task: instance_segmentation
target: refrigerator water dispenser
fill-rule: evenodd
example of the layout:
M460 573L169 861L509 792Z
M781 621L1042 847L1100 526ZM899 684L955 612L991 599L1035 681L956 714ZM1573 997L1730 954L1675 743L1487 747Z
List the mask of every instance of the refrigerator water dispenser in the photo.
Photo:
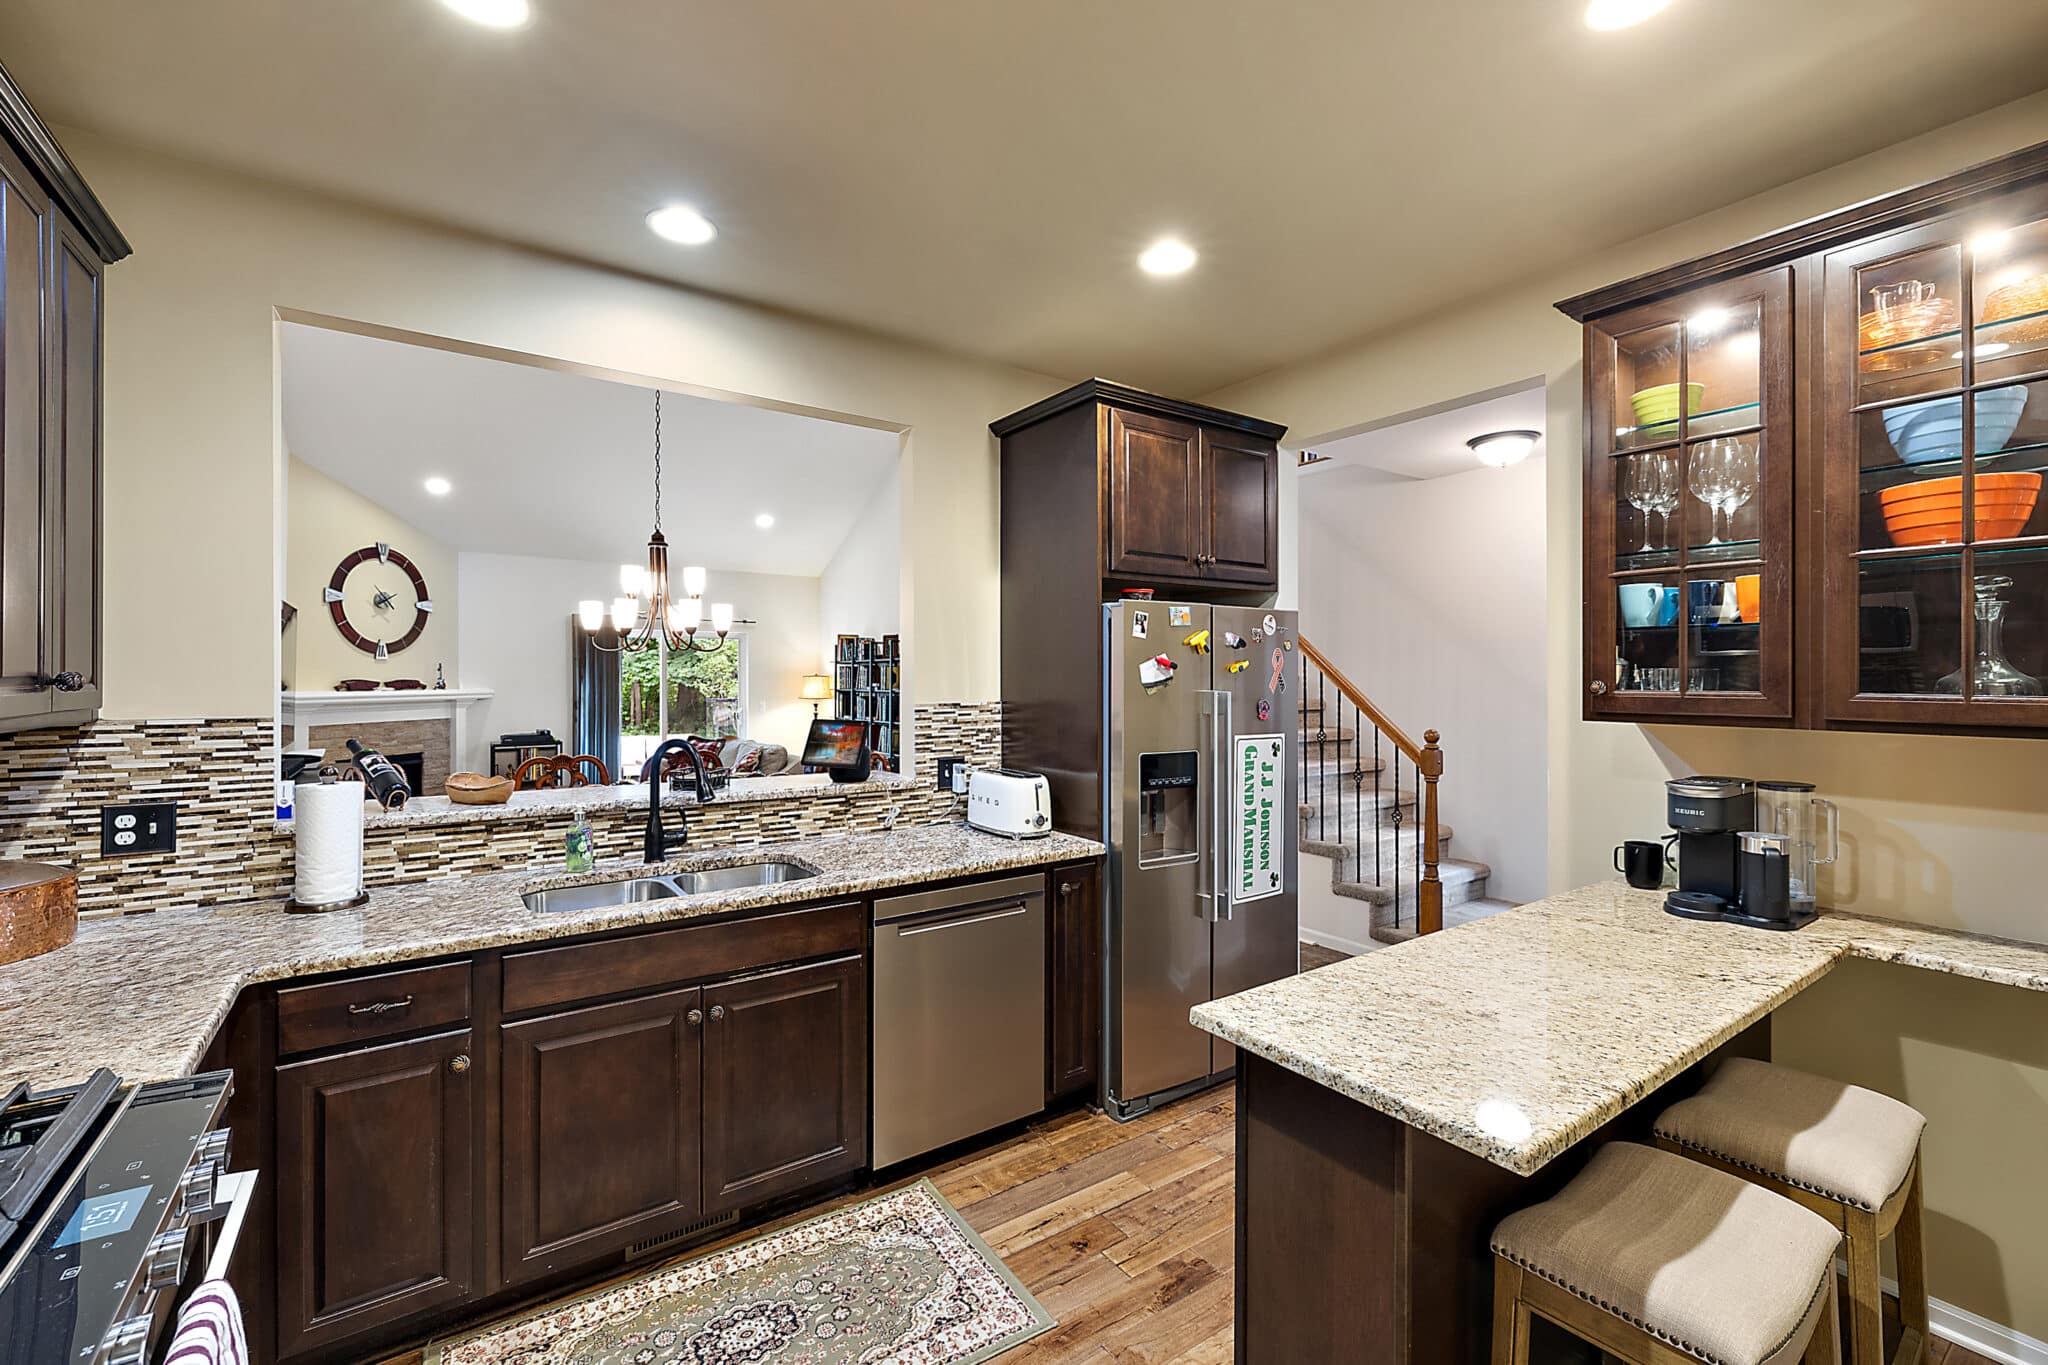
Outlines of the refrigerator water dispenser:
M1197 812L1199 795L1198 756L1195 751L1141 754L1139 802L1140 822L1139 865L1152 866L1190 860L1198 856Z

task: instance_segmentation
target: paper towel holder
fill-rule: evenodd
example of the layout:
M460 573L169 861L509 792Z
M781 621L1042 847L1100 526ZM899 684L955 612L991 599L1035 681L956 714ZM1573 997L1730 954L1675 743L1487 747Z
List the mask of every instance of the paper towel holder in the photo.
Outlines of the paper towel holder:
M328 902L311 903L301 901L295 896L286 899L283 908L287 914L319 914L356 908L366 904L370 898L367 887L363 886L351 897ZM301 773L301 781L310 775L323 784L342 780L338 770L332 766L322 766L315 770L310 766Z

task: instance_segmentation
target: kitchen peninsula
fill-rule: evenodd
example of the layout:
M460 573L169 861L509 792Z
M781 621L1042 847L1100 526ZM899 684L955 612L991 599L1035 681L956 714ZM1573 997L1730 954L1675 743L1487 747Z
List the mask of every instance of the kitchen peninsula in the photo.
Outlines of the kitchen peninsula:
M2048 948L1833 912L1794 934L1692 922L1660 913L1659 894L1607 883L1548 898L1497 916L1196 1008L1193 1022L1239 1048L1237 1334L1239 1361L1480 1362L1489 1358L1492 1278L1487 1236L1502 1215L1555 1193L1603 1138L1640 1136L1667 1086L1675 1099L1695 1065L1726 1054L1769 1057L1769 1014L1850 956L1876 959L2048 993Z

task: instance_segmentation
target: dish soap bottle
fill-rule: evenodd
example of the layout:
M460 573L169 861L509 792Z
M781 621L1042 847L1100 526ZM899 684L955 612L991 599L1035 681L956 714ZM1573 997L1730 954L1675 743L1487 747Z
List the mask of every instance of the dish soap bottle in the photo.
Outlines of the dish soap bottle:
M571 825L565 836L565 869L571 873L585 873L593 870L595 865L592 830L586 812L580 809L573 814Z

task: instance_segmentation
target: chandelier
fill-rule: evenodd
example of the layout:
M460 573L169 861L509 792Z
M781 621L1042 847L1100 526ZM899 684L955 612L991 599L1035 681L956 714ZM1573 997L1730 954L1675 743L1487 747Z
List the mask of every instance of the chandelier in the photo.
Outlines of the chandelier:
M667 543L661 529L661 391L654 394L654 527L648 543L646 566L622 565L620 575L621 595L610 603L609 623L620 639L615 647L592 641L592 645L610 652L639 652L662 645L669 651L714 652L721 648L735 621L730 603L713 603L710 608L710 625L717 638L702 641L697 637L704 624L705 568L687 565L682 571L682 597L671 596ZM578 617L584 629L594 634L606 625L606 610L603 602L589 598L578 603Z

